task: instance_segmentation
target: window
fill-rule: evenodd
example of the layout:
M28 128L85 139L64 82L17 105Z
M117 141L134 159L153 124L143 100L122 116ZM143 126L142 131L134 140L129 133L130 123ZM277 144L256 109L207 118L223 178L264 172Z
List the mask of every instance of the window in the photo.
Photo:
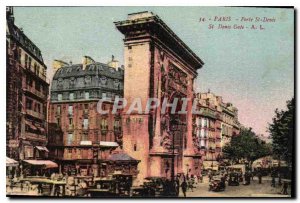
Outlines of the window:
M89 111L89 109L88 104L84 104L84 111L83 109L84 113L83 111L84 115L88 115Z
M57 118L57 125L60 126L61 126L61 119L59 118Z
M28 56L29 55L25 54L25 68L28 68Z
M27 80L27 85L30 87L32 87L33 83L33 80L28 76L27 75L26 82Z
M115 120L114 123L114 130L116 131L120 131L121 130L120 125L121 127L120 122L120 120Z
M83 133L82 136L82 140L80 141L87 141L88 139L88 134L87 133Z
M32 100L28 99L26 99L26 109L31 110L32 110Z
M204 127L207 127L207 121L208 120L204 119Z
M67 141L67 145L71 145L73 141L73 135L74 134L70 133L68 135Z
M85 92L85 99L89 99L89 92Z
M36 107L35 111L39 113L41 113L41 109L40 104L36 103Z
M71 79L70 77L70 81L69 84L70 88L74 88L75 86L75 78L73 76Z
M41 90L41 86L40 83L36 82L35 84L35 88L38 92L39 91Z
M30 56L28 62L28 67L31 68L31 66L32 58Z
M69 118L69 125L73 125L73 119L71 118Z
M21 63L21 59L22 51L21 49L18 50L19 54L18 52L19 56L18 57L18 62Z
M86 117L83 121L83 129L88 129L89 121Z
M62 101L62 94L58 94L58 101Z
M104 131L108 130L107 119L106 118L102 118L101 121L101 130Z
M37 64L35 62L33 66L34 68L34 72L37 73Z
M59 104L57 107L57 112L56 110L57 115L61 115L61 106Z
M24 146L25 156L25 158L32 158L33 156L33 147L31 146Z
M74 100L74 93L70 93L69 96L69 100Z
M68 107L68 115L71 116L73 115L73 107L74 106L70 105Z
M105 99L107 97L106 93L102 93L102 99Z

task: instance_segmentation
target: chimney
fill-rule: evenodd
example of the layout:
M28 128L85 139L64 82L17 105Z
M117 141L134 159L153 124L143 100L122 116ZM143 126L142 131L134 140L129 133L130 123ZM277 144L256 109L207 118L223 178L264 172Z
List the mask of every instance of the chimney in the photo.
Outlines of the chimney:
M87 65L95 63L95 61L89 56L83 56L82 63L83 67L82 65L83 69L84 70L85 70Z
M56 71L57 70L64 66L68 66L69 64L61 60L54 60L52 65L54 70Z
M107 65L117 70L118 70L119 61L117 59L116 61L113 54L112 57L111 61L108 62Z

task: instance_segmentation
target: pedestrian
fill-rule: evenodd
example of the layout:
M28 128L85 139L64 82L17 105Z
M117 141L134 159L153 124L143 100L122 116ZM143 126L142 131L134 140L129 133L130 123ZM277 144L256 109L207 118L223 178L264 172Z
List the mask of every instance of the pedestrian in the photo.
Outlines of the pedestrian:
M210 170L208 174L209 180L210 183L212 179L212 174Z
M180 186L180 181L178 176L177 176L175 181L176 185L176 196L180 195L179 194Z
M288 183L286 182L284 182L282 192L283 195L288 195L287 188L288 190Z
M194 180L196 185L197 185L199 181L198 176L194 175Z
M260 171L259 171L257 175L258 175L259 183L260 184L262 184L262 175Z
M278 186L281 186L282 185L281 178L282 180L281 176L281 173L279 173L278 176Z
M184 195L184 197L186 197L187 185L187 184L185 177L181 185L182 191Z
M275 177L273 175L271 183L271 187L275 187Z
M192 193L193 192L193 188L194 180L193 175L189 178L188 183L188 188L191 189Z
M43 192L43 188L41 183L39 183L38 186L38 194L42 194Z

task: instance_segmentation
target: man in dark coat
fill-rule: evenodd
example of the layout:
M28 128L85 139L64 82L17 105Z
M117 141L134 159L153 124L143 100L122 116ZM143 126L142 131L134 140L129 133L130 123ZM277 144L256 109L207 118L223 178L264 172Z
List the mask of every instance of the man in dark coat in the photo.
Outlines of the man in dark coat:
M187 185L186 179L184 179L181 185L182 191L184 195L184 197L186 197Z

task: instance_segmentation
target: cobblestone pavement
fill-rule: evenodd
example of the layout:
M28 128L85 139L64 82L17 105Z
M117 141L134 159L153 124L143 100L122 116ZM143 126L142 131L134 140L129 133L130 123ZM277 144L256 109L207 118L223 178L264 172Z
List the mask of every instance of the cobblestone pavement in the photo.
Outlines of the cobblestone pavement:
M217 192L208 191L208 186L209 184L207 179L205 179L203 183L199 183L193 191L193 193L190 189L187 193L187 197L290 197L290 195L283 195L280 194L281 189L282 188L278 186L275 188L271 187L271 178L269 177L263 177L262 182L262 184L258 184L258 179L254 178L250 185L246 186L245 186L241 184L238 186L228 186L227 181L226 183L226 187L225 191ZM181 190L179 196L183 198L183 194ZM290 187L288 191L290 193ZM277 184L277 179L276 182Z

